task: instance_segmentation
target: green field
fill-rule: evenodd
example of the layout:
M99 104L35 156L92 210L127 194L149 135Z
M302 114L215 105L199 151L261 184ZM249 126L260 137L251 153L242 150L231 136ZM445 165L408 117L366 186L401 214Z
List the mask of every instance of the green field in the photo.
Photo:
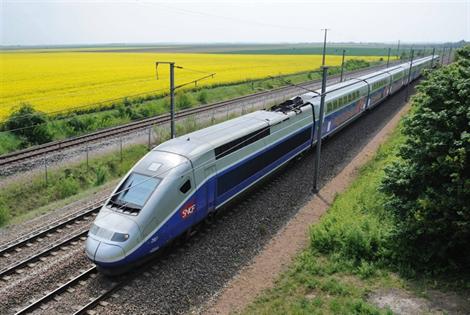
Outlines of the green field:
M293 47L291 48L282 48L242 50L227 51L223 53L230 54L261 54L284 55L320 55L323 51L323 47ZM346 56L387 56L388 52L388 47L360 47L338 46L334 46L332 47L327 47L326 52L327 55L342 55L344 49ZM391 52L392 56L397 54L396 47L393 47Z

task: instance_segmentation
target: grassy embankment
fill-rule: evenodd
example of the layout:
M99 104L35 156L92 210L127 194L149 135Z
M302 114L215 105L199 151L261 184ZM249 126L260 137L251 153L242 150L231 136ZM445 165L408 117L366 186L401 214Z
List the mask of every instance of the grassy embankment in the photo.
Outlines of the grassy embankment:
M169 112L169 98L161 95L152 95L154 96L139 97L132 99L125 98L100 106L78 110L73 113L66 112L62 114L58 114L48 120L46 130L52 140L57 140L79 135L141 119ZM286 86L287 82L298 83L321 78L318 72L304 72L284 76L281 78L265 79L205 87L196 88L177 94L176 99L176 106L178 110L194 107L210 103L222 101L254 93L260 91ZM2 154L26 147L33 144L9 132L0 132L0 154ZM351 60L346 63L346 70L351 71L369 66L371 63L355 60ZM330 71L330 75L338 74L340 69L334 66Z
M448 287L469 289L469 282L458 278L443 281L423 276L413 280L399 275L412 275L411 270L404 270L390 263L392 254L388 248L389 236L394 226L391 216L384 208L384 196L379 190L385 167L395 159L397 150L405 138L398 128L390 138L378 151L373 159L360 169L358 177L348 189L337 197L331 207L318 224L311 226L309 247L296 258L295 262L276 282L274 288L266 291L244 310L243 314L391 314L390 310L379 309L368 301L368 294L380 289L395 288L409 290L420 296L425 296L429 289Z

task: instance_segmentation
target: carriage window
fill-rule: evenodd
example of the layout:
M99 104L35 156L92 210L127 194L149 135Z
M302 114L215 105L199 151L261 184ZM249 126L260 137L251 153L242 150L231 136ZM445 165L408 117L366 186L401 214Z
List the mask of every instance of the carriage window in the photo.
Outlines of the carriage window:
M191 189L191 184L190 180L188 180L180 187L180 191L185 194L186 193Z
M214 149L215 157L217 160L232 153L261 139L270 135L270 127L266 127L255 131L247 135L241 137L219 146Z

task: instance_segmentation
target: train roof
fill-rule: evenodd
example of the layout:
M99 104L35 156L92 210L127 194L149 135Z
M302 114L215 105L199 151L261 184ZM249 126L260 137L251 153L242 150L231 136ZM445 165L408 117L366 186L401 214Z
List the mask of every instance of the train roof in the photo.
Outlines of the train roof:
M165 142L155 148L156 151L164 151L174 153L185 157L191 160L209 151L213 150L217 147L248 134L277 123L285 119L286 115L282 113L264 110L260 110L206 128L196 131L187 134Z
M261 129L277 123L285 119L287 114L277 111L259 110L234 119L229 120L167 141L158 146L153 150L169 152L183 156L189 159L193 159L224 144ZM327 94L327 100L342 95L343 95L355 90L359 87L364 87L368 85L362 80L373 81L380 80L389 75L389 72L406 68L407 62L399 65L384 69L353 79L327 86L327 91L334 91ZM317 93L310 92L300 95L304 103L308 102L315 104L320 103L320 98ZM426 57L416 60L416 64L422 63L431 59L431 57ZM319 94L321 90L316 90Z

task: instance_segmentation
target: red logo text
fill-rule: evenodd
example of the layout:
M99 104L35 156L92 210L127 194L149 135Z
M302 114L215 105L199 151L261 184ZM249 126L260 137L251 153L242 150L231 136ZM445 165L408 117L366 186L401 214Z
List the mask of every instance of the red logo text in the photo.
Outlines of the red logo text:
M196 204L193 202L184 207L180 212L181 217L182 219L186 219L193 214L196 210Z

